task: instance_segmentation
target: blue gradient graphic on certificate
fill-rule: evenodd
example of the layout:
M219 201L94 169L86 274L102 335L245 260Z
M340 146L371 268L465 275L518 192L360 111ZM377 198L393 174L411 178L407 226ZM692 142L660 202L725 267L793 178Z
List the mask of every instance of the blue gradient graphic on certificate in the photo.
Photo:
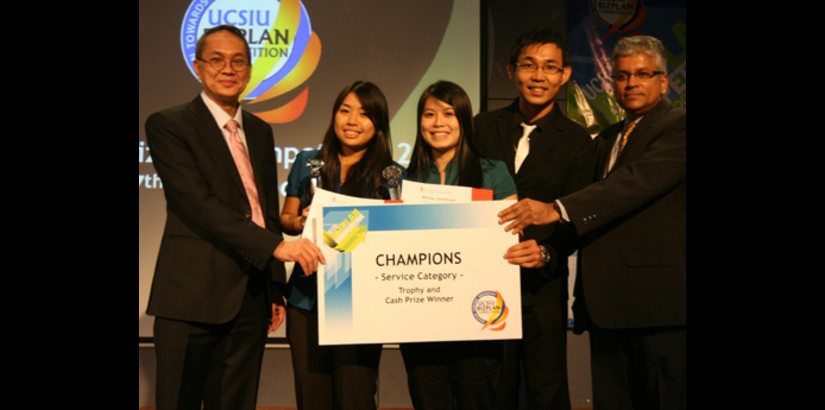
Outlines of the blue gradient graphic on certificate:
M518 237L506 232L497 222L497 212L509 206L514 201L480 201L468 203L411 204L352 204L344 206L324 206L320 208L317 236L324 238L319 244L328 262L319 269L319 344L324 345L369 343L394 343L461 340L515 339L521 337L519 271L517 266L508 264L502 257L507 248L517 243Z
M390 231L413 230L487 228L490 224L486 219L487 215L470 211L466 204L423 204L419 205L387 206L324 207L324 226L326 231L328 222L331 226L336 223L336 219L348 215L355 209L367 216L364 223L368 224L370 231Z
M352 252L365 238L369 222L369 212L360 212L357 207L348 206L341 210L330 209L324 212L323 223L323 239L325 244L336 251L335 257L330 260L324 272L324 282L325 308L326 317L330 324L341 327L350 328L352 323Z
M338 253L333 261L328 260L328 266L324 273L324 278L325 310L327 319L332 324L345 327L350 328L352 324L352 257L351 253Z

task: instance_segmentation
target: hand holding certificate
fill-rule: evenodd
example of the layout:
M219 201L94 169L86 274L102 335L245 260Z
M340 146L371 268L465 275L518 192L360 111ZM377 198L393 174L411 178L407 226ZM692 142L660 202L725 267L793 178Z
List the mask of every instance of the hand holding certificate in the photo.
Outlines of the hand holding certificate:
M510 222L505 228L506 231L510 231L514 234L519 234L523 233L523 229L531 225L545 225L558 222L560 218L559 214L554 208L554 204L537 201L529 198L524 198L511 206L504 209L499 213L499 223L503 224Z

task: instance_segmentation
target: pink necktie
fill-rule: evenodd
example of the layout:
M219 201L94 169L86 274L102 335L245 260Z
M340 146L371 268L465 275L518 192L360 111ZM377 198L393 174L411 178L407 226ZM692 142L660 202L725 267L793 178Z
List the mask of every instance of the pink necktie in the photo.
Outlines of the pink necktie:
M259 200L257 189L251 164L247 151L241 139L238 131L239 125L233 118L227 122L225 126L230 132L230 142L232 155L242 180L252 211L252 221L264 228L265 224Z

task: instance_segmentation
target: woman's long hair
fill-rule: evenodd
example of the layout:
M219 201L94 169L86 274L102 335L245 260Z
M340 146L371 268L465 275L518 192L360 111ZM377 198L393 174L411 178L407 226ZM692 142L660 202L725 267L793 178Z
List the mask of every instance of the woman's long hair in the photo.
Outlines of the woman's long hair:
M368 117L373 123L375 134L367 145L365 154L358 163L352 165L347 172L345 180L341 187L341 193L352 196L368 198L382 198L381 189L384 182L381 175L384 168L392 162L390 129L389 125L388 106L385 96L374 83L362 81L356 81L346 87L340 92L333 105L331 121L325 134L322 147L317 157L323 160L325 165L321 170L322 188L334 192L340 177L340 171L338 155L341 151L341 144L335 133L335 120L336 114L346 96L351 92L355 94Z
M426 180L434 161L432 149L423 138L421 130L421 120L425 103L428 98L433 97L450 105L454 108L461 130L460 136L454 161L458 167L458 178L457 185L480 188L483 182L483 175L478 153L470 141L473 137L473 129L471 101L465 91L457 84L447 81L438 81L427 88L420 97L417 110L417 132L415 144L408 171L411 179L421 181Z

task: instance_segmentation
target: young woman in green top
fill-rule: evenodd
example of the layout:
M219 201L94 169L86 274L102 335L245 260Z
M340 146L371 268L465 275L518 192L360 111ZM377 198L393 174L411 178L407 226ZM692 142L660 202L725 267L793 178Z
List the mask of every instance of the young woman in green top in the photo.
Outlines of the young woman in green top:
M421 182L492 189L494 199L517 199L515 183L503 162L480 157L471 143L473 128L471 102L465 91L454 82L440 81L431 85L423 93L418 102L418 127L416 140L408 170L408 179ZM459 341L461 342L407 343L400 345L408 378L408 385L413 404L417 410L450 408L461 409L494 409L497 405L495 382L503 348L501 341Z

